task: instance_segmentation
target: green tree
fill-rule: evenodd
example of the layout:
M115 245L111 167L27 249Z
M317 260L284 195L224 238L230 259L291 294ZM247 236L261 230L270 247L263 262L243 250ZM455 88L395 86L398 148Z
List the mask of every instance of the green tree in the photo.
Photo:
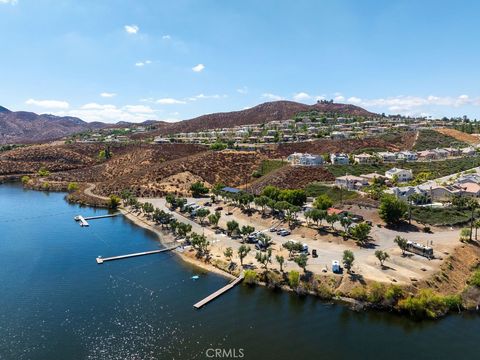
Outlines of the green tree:
M343 253L343 264L345 268L346 268L348 273L350 273L352 267L355 259L353 252L349 250L345 250Z
M227 225L227 234L230 236L235 233L239 232L239 224L238 222L234 220L229 220L231 221L228 221L226 225Z
M265 210L270 200L267 196L261 196L255 198L254 202L256 206L260 206L262 210L262 215L265 215Z
M244 259L248 254L251 250L251 249L249 246L245 245L241 245L238 250L238 255L240 259L241 266L243 267L243 261Z
M268 185L262 191L262 195L267 197L276 201L278 201L278 200L280 193L280 189L274 186Z
M291 205L300 206L300 207L304 205L307 199L306 192L303 190L294 189L294 190L287 189L285 190L281 190L279 196L278 195L278 200L283 201L285 201L291 204Z
M332 229L334 229L334 225L339 219L338 215L334 214L327 214L326 219L327 223L329 223Z
M46 168L42 167L38 170L38 175L41 177L47 177L51 174L50 173Z
M325 194L322 194L316 198L313 204L314 207L320 210L326 210L333 206L333 202L329 196Z
M375 255L380 262L381 267L383 267L384 261L388 259L390 257L388 253L384 251L380 250L376 250L375 253Z
M255 229L253 226L247 225L243 225L240 230L240 233L242 236L243 241L245 241L248 235L249 235L255 231Z
M199 208L201 209L196 210L196 215L200 220L200 224L203 225L203 222L206 217L210 214L210 211L208 209L204 208Z
M384 195L380 201L379 214L380 218L385 221L388 225L392 225L397 224L404 219L407 213L408 209L408 205L403 201L399 199L392 195Z
M352 237L362 243L364 243L368 240L371 229L370 225L366 223L361 223L350 228L350 233Z
M306 271L306 269L308 258L306 254L302 253L303 254L298 255L294 260L297 265L301 268L302 268L305 273Z
M193 183L190 188L190 190L192 194L193 197L198 197L207 194L209 190L208 189L202 182L198 181L198 182Z
M231 259L233 255L233 249L230 247L229 247L225 249L224 254L228 261L231 262Z
M210 224L214 227L218 227L218 224L221 217L221 213L217 211L218 212L213 213L209 215L208 216L208 220Z
M402 251L402 255L406 255L405 254L406 249L407 251L408 245L407 239L406 239L402 237L397 235L394 240L394 241L399 247Z
M120 197L117 196L113 194L112 193L109 197L108 203L108 207L111 209L116 209L120 205L121 201Z
M278 263L280 267L280 271L283 272L283 266L285 261L284 257L280 255L276 255L276 260ZM479 282L480 284L480 281Z
M267 270L269 262L270 263L271 263L271 259L272 251L273 250L269 249L265 252L257 252L255 257L258 262L263 265L264 269Z
M271 238L271 237L266 234L262 232L257 235L257 242L261 248L266 249L268 249L272 243Z
M349 228L353 221L349 216L341 216L340 219L340 223L344 229L344 232L346 236L349 234Z

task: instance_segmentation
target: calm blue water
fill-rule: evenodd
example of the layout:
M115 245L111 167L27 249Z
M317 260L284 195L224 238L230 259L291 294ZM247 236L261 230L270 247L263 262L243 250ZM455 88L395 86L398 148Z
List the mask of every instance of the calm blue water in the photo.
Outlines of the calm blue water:
M370 359L385 357L391 359L448 359L455 356L465 359L478 359L480 348L480 319L476 316L451 316L441 321L417 323L399 317L381 313L355 313L341 306L329 305L310 297L302 299L290 294L276 293L266 289L239 286L198 312L192 308L192 304L225 284L228 280L185 264L171 254L160 254L96 265L95 259L98 255L109 256L159 248L156 237L121 217L92 221L90 228L81 228L72 220L75 215L103 214L108 211L69 205L63 200L64 194L27 191L16 185L0 185L0 359L207 359L207 348L217 348L243 350L244 359L349 359L353 358ZM197 281L190 280L192 275L201 275Z

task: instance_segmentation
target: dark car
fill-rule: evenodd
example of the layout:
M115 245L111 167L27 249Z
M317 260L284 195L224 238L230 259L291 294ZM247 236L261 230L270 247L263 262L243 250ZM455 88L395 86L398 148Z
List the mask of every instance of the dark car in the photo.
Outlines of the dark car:
M312 257L317 258L318 256L317 251L318 250L314 249L312 251Z
M223 209L223 207L218 207L213 210L217 211L222 211Z

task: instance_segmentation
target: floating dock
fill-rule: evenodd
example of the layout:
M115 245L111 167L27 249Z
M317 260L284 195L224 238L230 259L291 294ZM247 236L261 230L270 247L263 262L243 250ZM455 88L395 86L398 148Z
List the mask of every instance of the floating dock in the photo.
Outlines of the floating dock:
M173 250L180 246L181 245L176 245L168 248L149 251L143 252L135 253L124 255L109 257L105 258L99 257L96 258L97 264L102 264L107 261L111 261L123 259L148 255L153 254L161 253Z
M199 309L208 303L212 301L234 287L242 281L244 277L243 272L240 276L225 286L208 296L202 300L193 305L195 309Z
M88 227L89 225L85 218L83 216L79 215L75 217L74 220L79 222L81 227Z

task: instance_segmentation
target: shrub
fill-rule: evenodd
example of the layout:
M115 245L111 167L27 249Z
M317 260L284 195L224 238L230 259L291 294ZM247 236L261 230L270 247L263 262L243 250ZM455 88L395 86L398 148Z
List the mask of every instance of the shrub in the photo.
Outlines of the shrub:
M365 288L361 286L355 286L350 292L350 297L357 300L363 301L367 300L368 296L368 295Z
M386 300L391 302L393 301L395 302L402 298L404 296L402 288L397 285L391 285L386 289L385 294L385 296L384 296Z
M411 316L415 318L428 318L432 319L437 318L447 313L451 309L461 307L461 299L459 295L443 296L435 293L429 289L424 289L414 296L410 296L405 299L399 301L398 305L401 310L406 312Z
M257 273L253 270L245 270L244 273L244 280L245 284L249 285L253 285L256 284L257 280Z
M372 303L381 303L384 299L386 290L384 285L380 283L373 283L370 288L369 290L368 297L368 301Z
M23 184L26 184L31 180L30 177L25 175L26 176L22 176L21 181Z
M110 195L108 202L108 207L112 209L116 209L120 204L121 200L120 197L117 196L112 194L113 195Z
M328 300L332 299L334 295L331 289L327 286L321 283L318 283L314 288L315 293L322 299Z
M473 286L480 287L480 269L477 269L474 273L469 281L469 284Z
M74 182L70 182L67 187L67 189L69 192L73 192L79 189L79 187L78 183Z
M293 289L294 289L298 288L300 280L300 275L298 271L295 271L293 270L288 273L288 280L289 286Z
M46 177L50 175L50 172L45 168L43 167L38 170L38 175L41 177Z
M42 185L42 187L43 189L48 191L50 188L50 184L48 182L44 182Z

